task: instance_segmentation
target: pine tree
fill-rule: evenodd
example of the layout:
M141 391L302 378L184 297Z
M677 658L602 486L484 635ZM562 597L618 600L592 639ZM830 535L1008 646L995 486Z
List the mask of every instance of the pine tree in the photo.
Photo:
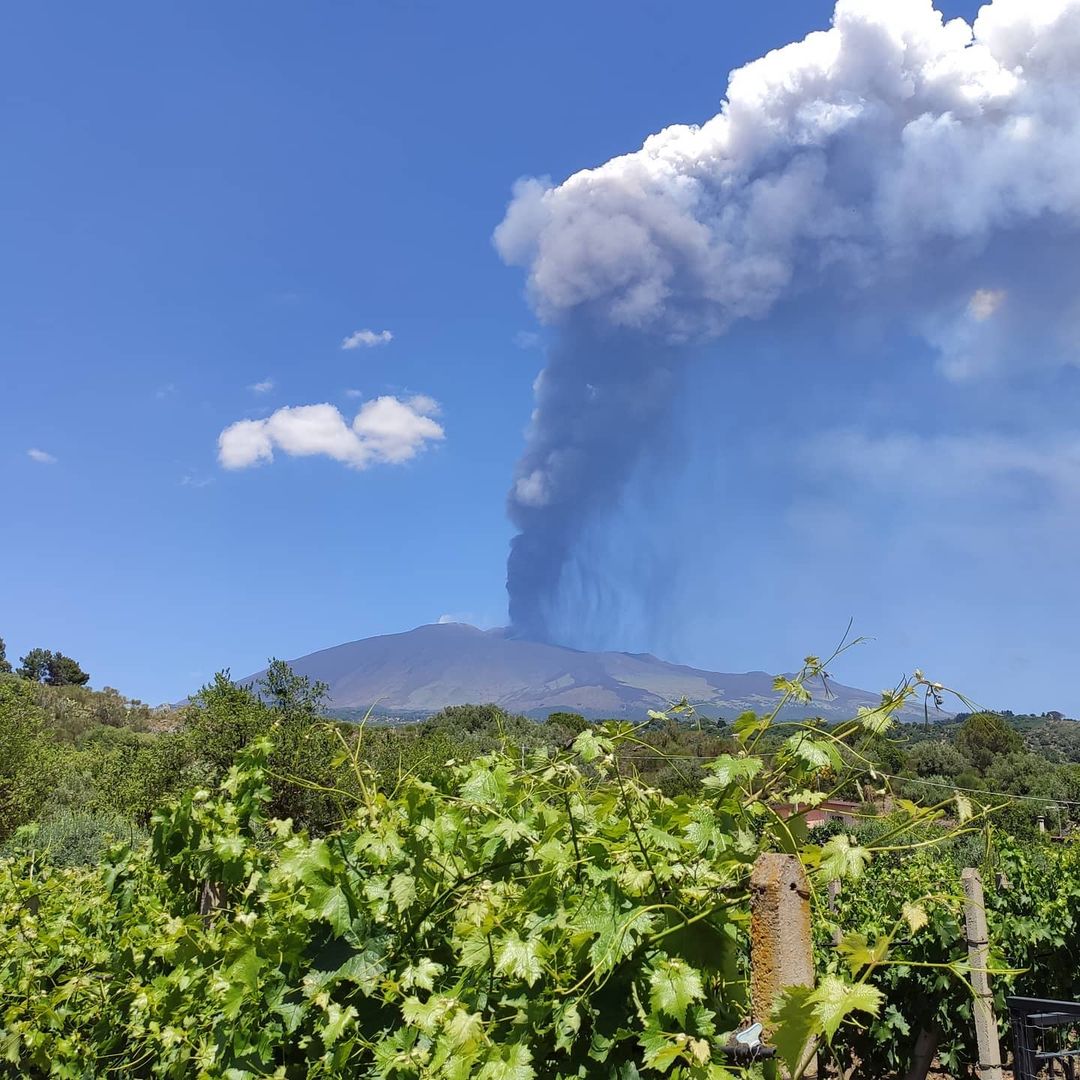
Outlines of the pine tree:
M76 661L57 651L50 656L47 666L45 682L53 686L76 685L85 685L89 680L89 676Z
M28 680L53 686L84 685L89 681L89 676L76 661L60 652L36 648L29 651L21 660L21 665L17 672L19 676Z
M20 659L20 666L17 670L16 674L25 679L36 682L45 682L49 664L52 658L52 651L36 648L31 650Z

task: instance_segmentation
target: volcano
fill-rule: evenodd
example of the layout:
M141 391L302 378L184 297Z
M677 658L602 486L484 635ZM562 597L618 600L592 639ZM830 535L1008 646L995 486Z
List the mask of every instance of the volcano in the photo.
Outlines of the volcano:
M460 622L423 625L405 633L370 637L314 652L289 662L294 671L329 685L330 705L336 711L373 710L376 714L410 716L434 713L447 705L493 703L510 712L541 718L556 710L576 711L590 718L643 719L650 709L663 709L684 696L704 714L730 720L745 710L768 711L779 700L773 689L773 676L765 672L721 673L670 663L646 653L590 652L512 637L506 629L482 630ZM835 720L852 717L859 706L877 706L879 696L829 681L827 693L820 685L810 688L814 698L809 704L785 708L785 717L820 716ZM922 709L912 706L901 719L923 718Z

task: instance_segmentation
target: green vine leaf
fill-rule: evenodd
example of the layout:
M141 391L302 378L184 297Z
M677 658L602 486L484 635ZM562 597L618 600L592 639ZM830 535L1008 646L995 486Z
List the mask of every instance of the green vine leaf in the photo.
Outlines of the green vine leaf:
M834 975L825 975L808 999L813 1005L814 1015L826 1039L831 1041L842 1021L852 1012L861 1011L877 1016L882 1000L882 992L876 987L863 983L847 983Z
M542 974L541 955L542 943L536 938L522 939L515 931L501 939L496 951L496 970L500 973L523 981L530 987L539 980Z
M705 765L708 774L702 784L708 789L727 789L739 781L751 779L760 773L764 766L762 758L752 756L736 757L724 754Z
M650 1004L653 1011L666 1014L684 1025L686 1020L686 1011L690 1004L704 998L704 990L700 974L681 959L674 958L658 962L649 976Z
M862 875L871 858L871 852L866 848L859 845L847 834L841 833L831 838L822 848L819 866L821 875L827 880L857 879Z
M329 923L338 937L342 936L349 930L352 920L348 898L341 887L335 884L314 890L311 896L311 904L319 917Z
M481 1069L478 1075L478 1080L530 1080L537 1075L531 1065L532 1056L527 1046L521 1043L515 1043L494 1052Z
M794 1075L806 1057L807 1048L818 1033L813 1003L810 999L814 988L803 986L790 986L782 991L772 1016L774 1030L769 1039L789 1074Z

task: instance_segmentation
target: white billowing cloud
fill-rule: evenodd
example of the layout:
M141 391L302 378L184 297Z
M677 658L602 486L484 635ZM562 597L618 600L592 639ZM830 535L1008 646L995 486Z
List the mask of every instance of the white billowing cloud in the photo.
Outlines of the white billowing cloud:
M219 463L227 469L241 469L272 461L275 449L292 456L326 456L356 469L363 469L379 463L399 464L414 458L430 443L444 439L444 428L432 417L439 412L439 404L427 396L417 395L405 400L386 395L364 403L350 424L337 408L328 403L281 408L265 419L239 421L224 429L219 438Z
M648 330L675 341L721 332L738 318L763 316L785 293L839 272L858 287L913 265L934 240L978 249L993 233L1054 215L1074 228L1080 218L1080 0L992 0L971 26L959 19L946 22L928 0L838 0L831 29L772 52L733 73L720 113L700 126L674 125L648 138L641 149L574 175L556 187L543 180L522 180L493 239L506 262L527 266L531 296L541 317L554 322L580 307L617 326Z
M353 423L353 430L363 450L375 460L390 463L401 463L414 457L429 440L440 440L444 438L444 430L432 417L440 412L438 404L429 397L418 395L402 401L392 396L383 396L363 404Z
M236 422L223 430L219 437L218 445L219 449L218 457L221 465L229 469L245 468L267 461L271 461L273 457L273 440L267 430L268 420L245 420Z
M54 455L38 448L29 448L26 454L34 461L41 464L55 464L58 460Z
M375 331L365 328L354 332L343 340L341 348L347 350L357 349L362 347L369 348L387 344L391 342L393 338L392 332L388 330Z
M255 393L260 395L268 393L274 389L275 383L272 379L269 378L252 384L247 388Z

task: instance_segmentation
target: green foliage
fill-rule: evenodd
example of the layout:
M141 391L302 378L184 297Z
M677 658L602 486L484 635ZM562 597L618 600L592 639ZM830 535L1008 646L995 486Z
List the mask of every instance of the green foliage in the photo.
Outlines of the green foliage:
M56 810L41 821L21 827L5 846L5 854L20 855L39 853L54 867L96 866L104 860L112 847L119 842L133 844L143 841L147 834L125 815L104 811L92 812L81 810Z
M708 776L704 764L720 755L730 753L738 747L722 723L697 717L686 707L676 706L666 714L653 718L620 747L619 756L622 767L671 796L697 794Z
M55 783L57 758L46 737L44 719L34 705L30 688L21 680L0 676L0 841L4 840L20 826L30 821L47 798Z
M12 672L12 667L7 658L4 640L0 637L0 675L9 674Z
M1009 717L1010 721L1020 732L1028 749L1049 760L1061 762L1080 762L1080 722L1056 714L1037 717Z
M281 712L291 716L304 715L313 718L319 716L325 704L329 688L325 683L318 681L312 683L308 677L295 674L286 662L272 658L260 684L261 696Z
M990 831L974 796L950 795L949 784L1077 802L1076 769L1025 753L1002 718L984 714L893 736L892 716L916 688L912 683L845 724L784 723L779 713L742 715L730 726L698 718L685 702L638 725L592 725L576 714L556 713L540 725L491 705L455 706L419 723L394 728L324 722L324 689L273 660L261 684L237 687L223 672L182 709L157 711L115 693L0 676L0 918L0 1060L12 1075L205 1077L558 1078L734 1078L722 1048L747 1013L748 868L761 850L796 852L814 875L819 982L784 997L774 1044L792 1069L814 1045L866 1078L904 1071L920 1028L940 1032L942 1062L957 1077L974 1061L958 873L968 864L1008 875L1010 889L987 891L997 995L1010 989L1069 997L1080 994L1080 854L1036 841L1033 801L999 810L992 819L1026 841L1023 848ZM805 810L838 793L881 801L892 775L905 775L895 815L807 833ZM800 675L777 683L784 700L801 701L825 666L812 657ZM839 910L824 907L825 882L844 880ZM778 802L805 808L785 819L774 811Z
M963 774L969 765L968 760L954 745L945 741L926 741L918 744L912 748L907 757L907 767L920 777L953 779Z
M46 675L46 682L53 686L82 686L89 682L90 677L75 660L59 652L52 654L49 660Z
M220 679L199 698L191 721L221 754L239 730L259 728L262 707L275 717L265 736L256 734L217 788L190 789L153 815L151 843L116 847L100 867L63 869L31 847L0 863L0 1059L18 1076L220 1077L536 1078L669 1076L697 1080L732 1080L722 1047L748 1014L746 952L750 866L762 850L791 850L801 831L799 816L783 820L768 808L775 801L800 801L836 767L834 743L796 724L786 754L761 758L754 744L778 722L770 715L741 726L728 754L705 766L706 782L699 796L672 798L627 772L620 754L638 738L629 726L583 729L569 751L540 742L521 757L520 745L445 764L428 778L400 771L392 786L364 760L363 742L344 743L334 789L343 811L340 821L318 837L273 813L287 776L282 755L305 709L278 709ZM811 1039L840 1039L853 1018L874 1013L877 989L837 969L812 990L799 1014ZM866 861L857 846L802 849L809 864L839 859L851 874ZM474 713L443 716L433 727L470 726ZM853 742L867 734L856 720L832 739Z
M45 683L51 686L83 686L89 681L89 676L76 661L62 653L36 648L29 651L21 660L17 674L28 681Z
M549 714L546 721L548 725L561 728L570 733L577 734L589 727L590 723L584 716L575 712L557 711Z
M906 1071L919 1030L935 1032L939 1039L938 1058L949 1076L970 1075L977 1057L972 1019L967 946L960 875L964 866L976 866L983 875L991 952L992 985L1003 1039L1007 1045L1005 997L1010 993L1070 1000L1080 997L1080 850L1072 845L1017 843L995 830L950 839L941 827L929 826L893 835L897 851L879 854L858 879L845 882L838 911L819 910L816 926L819 970L861 979L878 990L882 1002L876 1016L861 1028L852 1028L836 1051L845 1068L867 1080ZM875 843L897 829L897 821L877 823Z
M338 727L325 723L319 713L326 691L325 685L294 674L283 662L272 660L263 681L255 687L233 684L226 673L221 673L194 698L194 706L185 714L185 732L190 753L212 780L222 778L240 751L254 739L275 729L275 752L269 764L271 795L270 813L277 818L289 818L322 833L343 818L343 800L351 796L350 774L341 767L349 752L349 742Z
M1001 715L994 713L982 712L970 715L955 736L955 748L981 773L985 773L1000 755L1021 751L1023 747L1023 741L1020 735L1009 726Z
M20 666L16 672L18 676L33 682L45 682L48 670L48 662L51 657L51 653L41 648L34 648L24 656L20 658Z
M125 698L114 689L106 687L101 690L93 690L84 686L54 686L26 682L25 686L29 689L35 706L43 715L47 729L58 742L76 744L100 727L125 728L140 732L168 730L178 725L181 713L164 708L155 710L143 703Z

